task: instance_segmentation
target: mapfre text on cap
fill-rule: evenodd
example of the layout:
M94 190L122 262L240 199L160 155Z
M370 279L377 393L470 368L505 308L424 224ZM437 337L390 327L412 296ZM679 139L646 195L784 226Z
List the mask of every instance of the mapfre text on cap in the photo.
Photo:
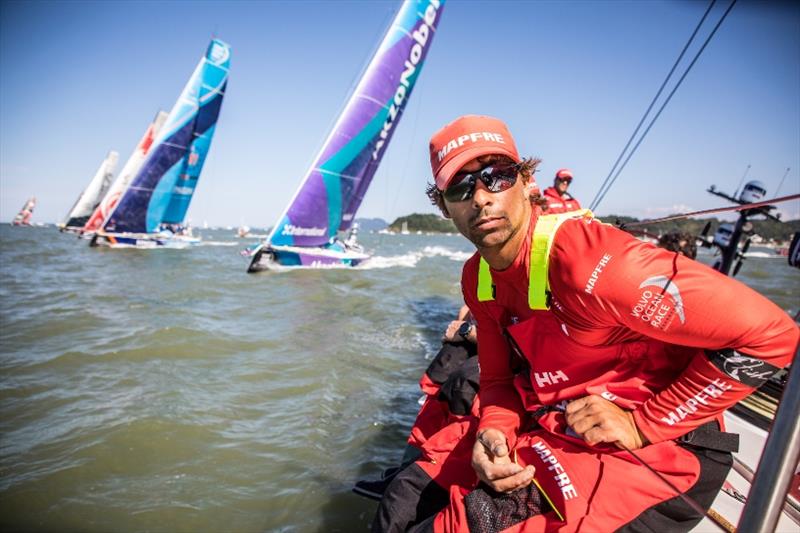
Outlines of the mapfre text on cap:
M463 146L465 142L469 141L473 143L481 139L485 139L486 141L495 142L499 144L506 144L501 134L488 132L476 132L468 134L462 135L448 142L442 149L437 152L439 162L451 151L459 147Z

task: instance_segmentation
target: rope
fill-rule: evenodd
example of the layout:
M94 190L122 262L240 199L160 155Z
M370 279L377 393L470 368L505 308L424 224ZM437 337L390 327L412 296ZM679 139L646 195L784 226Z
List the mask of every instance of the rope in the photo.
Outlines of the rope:
M706 517L713 523L728 533L733 533L737 530L732 524L712 508L707 512L692 498L679 490L676 486L658 472L630 449L618 441L617 444L673 491L679 497L696 512Z
M800 194L795 194L769 200L747 204L710 209L669 216L661 218L623 224L620 226L625 228L639 226L661 222L681 219L704 214L711 214L730 211L738 211L756 208L792 200L800 198Z
M694 65L712 38L735 4L737 0L732 1L703 44L656 114L642 135L636 143L614 176L610 181L604 190L598 192L598 194L591 204L590 209L594 211L610 189L621 173L663 111Z
M591 204L594 210L594 203L600 193L608 183L622 158L628 149L633 140L671 77L704 22L716 1L712 0L703 16L688 40L669 72L655 96L652 100L644 114L618 157L609 173L601 185Z

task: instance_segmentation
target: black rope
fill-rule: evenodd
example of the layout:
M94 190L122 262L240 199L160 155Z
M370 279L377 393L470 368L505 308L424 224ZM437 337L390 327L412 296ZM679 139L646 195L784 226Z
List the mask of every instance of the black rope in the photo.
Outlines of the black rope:
M688 74L712 38L735 4L737 0L732 1L705 41L702 46L693 59L652 120L642 135L632 149L619 169L603 191L597 194L600 196L593 202L590 209L595 210L612 186L652 127Z
M625 154L636 135L664 89L688 48L694 39L717 0L711 0L710 4L676 60L668 74L662 83L661 86L649 105L629 139L612 167L612 168L598 190L591 204L591 209L594 209L595 202L603 189L608 183L622 158Z

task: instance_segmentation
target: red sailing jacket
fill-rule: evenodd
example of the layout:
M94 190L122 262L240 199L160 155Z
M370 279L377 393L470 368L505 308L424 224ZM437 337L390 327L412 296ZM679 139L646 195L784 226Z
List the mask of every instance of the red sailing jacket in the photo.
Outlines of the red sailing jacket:
M548 205L547 214L558 214L581 209L579 202L567 192L562 197L554 187L548 187L543 193Z
M603 379L619 405L632 410L637 427L651 443L677 438L719 415L791 361L800 336L798 328L784 311L750 288L695 261L637 240L625 232L590 217L565 221L554 236L548 273L552 299L550 310L565 335L580 345L596 347L655 339L670 344L706 350L664 349L649 353L637 379L635 366L609 365L592 357L577 358L568 365L531 368L531 383L541 385L538 394L542 403L601 392ZM530 241L528 237L512 266L500 272L491 270L496 300L479 302L477 296L479 254L475 254L464 266L462 282L464 297L477 322L481 376L481 428L494 427L504 432L513 448L525 407L514 385L514 357L506 337L508 327L535 316L528 304L528 288ZM526 332L511 332L522 350L536 332L535 326ZM570 388L556 397L546 398L548 380L555 390ZM535 209L528 230L529 237L540 211ZM728 348L737 352L716 352Z

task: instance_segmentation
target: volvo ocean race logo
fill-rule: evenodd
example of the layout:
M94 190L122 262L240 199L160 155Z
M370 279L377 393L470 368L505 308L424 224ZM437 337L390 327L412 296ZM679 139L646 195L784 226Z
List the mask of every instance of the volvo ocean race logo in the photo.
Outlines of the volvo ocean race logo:
M677 285L666 276L658 275L647 279L640 284L639 289L645 289L631 311L631 315L648 323L653 327L663 331L667 329L677 314L681 324L685 323L685 316L683 303ZM656 287L661 290L652 290L647 287ZM671 301L667 297L671 297Z
M412 37L415 42L410 50L409 57L405 62L405 70L401 73L400 81L389 109L388 116L380 133L380 138L372 155L373 160L378 160L380 152L386 141L397 117L401 110L411 90L410 80L416 71L418 64L421 60L433 26L436 19L437 11L440 5L439 0L431 0L425 11L424 16L418 29L412 32Z

